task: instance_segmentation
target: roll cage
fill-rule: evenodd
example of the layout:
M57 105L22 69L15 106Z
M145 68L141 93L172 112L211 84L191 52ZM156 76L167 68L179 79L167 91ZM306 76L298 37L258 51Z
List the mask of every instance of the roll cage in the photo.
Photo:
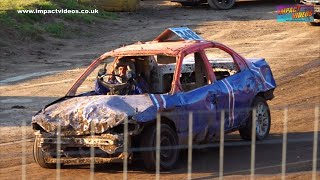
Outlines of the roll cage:
M172 52L176 53L176 67L174 72L173 79L171 87L169 94L174 94L182 91L180 80L181 69L183 62L185 56L192 53L198 53L203 61L204 67L206 71L208 79L208 84L214 83L217 79L206 55L204 50L208 48L217 48L229 54L232 58L234 62L236 67L241 71L247 68L246 59L231 49L221 43L209 41L197 41L197 42L174 51L173 52L171 48L168 53L162 52L161 54L153 53L149 51L144 51L141 47L141 50L137 52L131 52L127 54L121 52L121 56L137 56L164 55L175 55ZM115 57L114 64L118 60L120 55L115 52L117 50L108 52L102 55L98 58L93 61L89 66L80 76L75 82L65 96L74 96L78 88L84 81L94 70L102 62L106 59L110 57ZM181 41L175 43L181 43Z

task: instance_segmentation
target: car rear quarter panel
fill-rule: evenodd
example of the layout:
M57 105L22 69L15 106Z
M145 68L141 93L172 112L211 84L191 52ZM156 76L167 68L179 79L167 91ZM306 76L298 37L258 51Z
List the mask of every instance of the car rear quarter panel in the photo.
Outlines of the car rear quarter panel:
M268 91L276 88L276 83L274 78L270 67L266 61L262 58L258 59L247 59L248 63L247 63L249 68L254 75L256 80L257 85L257 89L256 90L257 94L261 92L266 92Z

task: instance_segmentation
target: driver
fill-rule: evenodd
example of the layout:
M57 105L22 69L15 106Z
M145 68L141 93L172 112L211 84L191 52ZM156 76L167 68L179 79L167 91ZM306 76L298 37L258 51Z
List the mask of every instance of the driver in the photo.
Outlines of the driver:
M122 77L126 75L127 71L127 66L119 66L118 69L120 78L121 77Z
M106 67L102 70L99 71L97 79L95 83L95 92L98 94L102 95L109 94L113 95L114 94L122 95L141 94L146 92L148 88L147 88L146 84L140 76L136 77L135 72L135 67L132 59L125 57L120 59L119 59L117 63L115 64L114 69L111 74L107 74ZM112 85L117 85L115 86L111 86L114 88L112 89L108 88Z

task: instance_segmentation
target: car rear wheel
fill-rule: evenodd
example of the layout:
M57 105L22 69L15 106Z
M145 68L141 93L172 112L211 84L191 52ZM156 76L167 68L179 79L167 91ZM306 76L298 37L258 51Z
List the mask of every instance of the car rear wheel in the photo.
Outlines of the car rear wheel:
M49 155L50 157L49 153L43 151L41 147L39 147L40 143L40 139L39 136L36 136L34 140L33 150L33 154L35 162L39 164L41 167L46 168L52 169L56 168L56 164L52 163L46 163L45 161L45 157L46 159Z
M172 169L175 165L178 159L179 155L179 149L175 148L178 144L178 139L176 134L172 128L166 124L161 124L160 149L160 168L164 170L168 170ZM155 125L149 128L148 126L147 128L143 133L141 137L140 146L142 148L147 148L147 150L142 152L141 155L145 165L146 169L151 170L155 170L156 166L156 127Z
M258 140L262 140L266 138L269 134L270 129L271 125L271 120L270 111L267 103L265 99L261 97L258 96L254 99L252 107L256 110L256 136L257 141ZM239 131L241 137L246 140L251 140L252 136L252 113L250 113L250 117L245 127L241 128Z
M208 0L208 3L210 7L214 9L225 10L230 9L234 6L235 2L235 0Z

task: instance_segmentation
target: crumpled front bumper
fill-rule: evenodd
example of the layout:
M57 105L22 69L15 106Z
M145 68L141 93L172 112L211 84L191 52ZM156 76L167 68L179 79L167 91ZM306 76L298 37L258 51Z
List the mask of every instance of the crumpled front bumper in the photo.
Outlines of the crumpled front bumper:
M36 132L36 138L39 138L39 147L45 152L50 155L44 159L46 163L55 163L59 162L63 164L88 164L93 163L97 164L110 163L114 163L123 162L124 158L126 157L123 151L124 143L124 136L122 135L104 134L92 136L84 136L62 137L60 138L47 136ZM131 160L132 155L129 151L128 156L128 160ZM128 147L130 147L130 138L128 138ZM58 144L60 144L60 150L56 149ZM90 152L93 148L93 153ZM95 156L91 157L92 153ZM60 159L56 158L60 156Z

